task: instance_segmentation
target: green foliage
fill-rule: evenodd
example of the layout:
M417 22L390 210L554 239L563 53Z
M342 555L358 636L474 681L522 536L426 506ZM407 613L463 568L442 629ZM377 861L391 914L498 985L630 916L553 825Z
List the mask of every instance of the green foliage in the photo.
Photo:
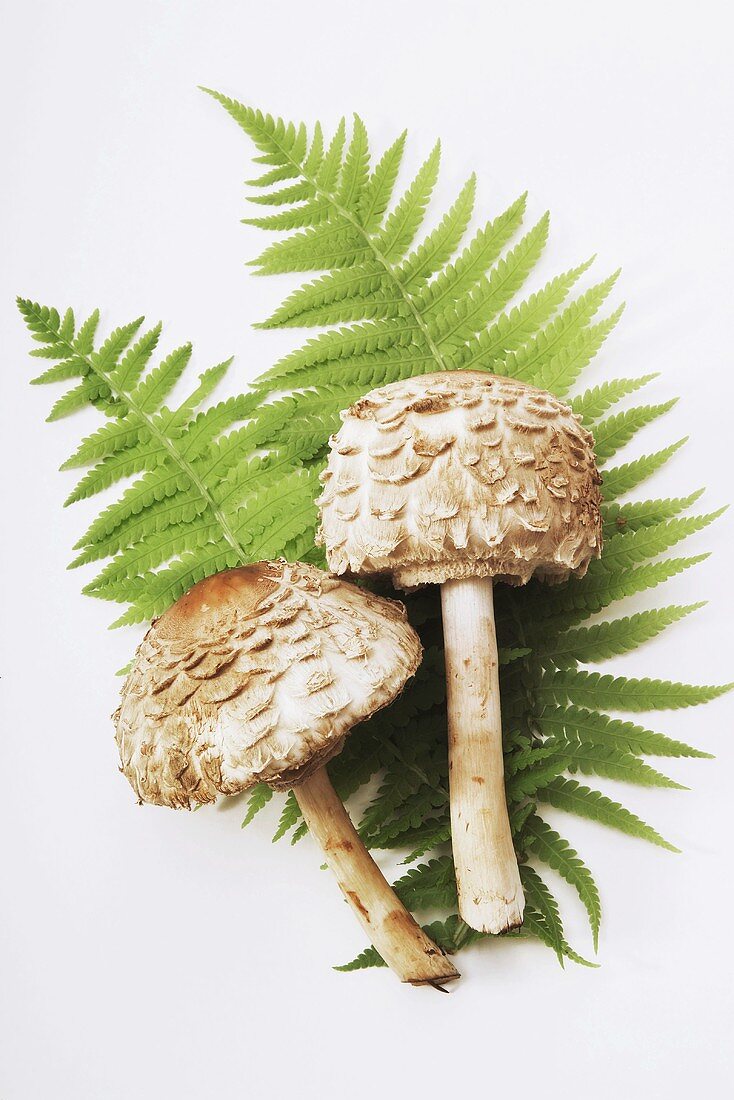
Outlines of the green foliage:
M55 361L55 366L34 379L34 383L73 382L51 408L49 421L94 404L108 420L84 440L64 465L64 469L88 468L66 500L67 505L124 483L117 500L107 505L75 546L78 554L72 566L111 558L84 590L98 597L129 605L117 624L139 622L161 613L196 581L211 573L245 561L270 556L315 525L315 474L304 465L317 449L310 438L257 454L264 430L250 418L257 401L246 395L200 410L226 372L232 360L204 371L190 395L171 408L164 404L188 366L192 350L189 344L172 351L156 367L149 367L161 334L160 324L138 336L143 318L118 328L97 347L95 340L99 317L97 311L77 329L73 311L60 312L20 298L18 306L38 347L30 354ZM227 431L249 417L248 426Z
M561 670L547 673L542 677L536 691L536 697L541 704L547 700L558 703L571 702L582 707L603 707L611 710L637 712L687 707L710 701L731 689L732 685L701 686L659 680L616 677L578 670Z
M260 783L252 789L249 795L246 815L242 823L242 828L246 827L254 818L271 800L273 796L273 790L266 783Z
M559 667L574 666L577 662L596 663L629 652L657 635L668 627L705 604L699 603L686 606L671 606L644 611L636 614L599 623L589 627L567 630L560 636L548 635L535 646L533 651L536 657Z
M578 783L575 779L555 778L539 795L540 801L546 802L556 808L597 822L611 828L617 829L631 836L643 839L674 852L680 851L663 838L655 829L648 825L633 813L601 793Z
M579 391L577 383L621 317L622 307L603 311L619 273L591 282L587 260L530 291L527 287L547 242L548 215L523 232L526 196L472 230L478 187L471 175L433 230L422 234L441 163L437 144L400 195L395 191L407 146L403 132L374 163L364 122L340 123L333 133L273 118L211 91L255 145L260 174L248 182L255 214L247 224L279 235L251 264L255 274L308 274L259 327L318 330L259 377L249 392L206 406L228 363L204 371L190 396L174 404L171 391L190 376L191 347L185 344L151 367L162 332L136 321L99 340L97 313L77 329L73 315L21 300L19 306L47 368L34 382L66 384L49 420L92 406L104 420L62 466L82 472L66 503L108 492L104 505L75 548L73 567L98 565L84 591L127 606L118 622L139 622L162 611L196 580L232 564L280 555L324 564L323 552L313 546L318 475L341 410L376 386L430 371L472 368L510 375L563 395L594 432L603 476L605 552L582 579L551 588L533 581L522 590L499 586L496 595L508 802L527 900L524 930L504 937L510 942L532 936L566 959L589 965L565 940L559 907L535 864L543 864L574 887L585 909L596 950L601 920L600 893L582 857L540 815L545 804L675 851L673 845L623 805L569 776L597 776L644 786L678 787L643 757L706 757L696 748L605 712L659 710L700 704L728 689L598 674L579 667L632 652L702 605L669 605L581 625L614 604L653 588L703 560L707 555L669 556L671 548L700 531L721 513L688 515L701 490L674 498L624 499L672 458L685 439L614 467L609 462L675 402L615 408L657 376L613 379ZM446 949L454 952L482 938L456 916L456 883L449 849L447 740L439 600L431 589L405 598L411 619L422 635L427 655L413 683L394 704L358 729L328 768L340 796L362 795L361 833L369 847L394 851L408 866L395 888L410 909L440 914L426 929ZM283 800L276 836L296 841L307 831L293 794ZM262 784L251 791L243 826L270 802L273 793ZM340 970L383 965L371 947Z
M561 875L577 892L586 910L592 931L595 951L597 949L601 918L601 904L597 887L590 872L571 845L534 812L528 819L524 827L523 836L528 851Z

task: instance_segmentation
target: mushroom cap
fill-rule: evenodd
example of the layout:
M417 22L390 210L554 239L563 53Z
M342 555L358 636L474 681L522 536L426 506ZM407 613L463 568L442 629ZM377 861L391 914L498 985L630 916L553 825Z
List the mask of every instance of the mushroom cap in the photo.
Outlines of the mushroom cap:
M393 700L419 665L423 650L402 605L335 578L310 565L264 562L222 572L198 583L152 625L138 649L134 664L122 690L121 704L114 717L122 770L141 801L178 807L214 801L218 793L234 794L263 780L278 790L293 787L339 752L350 728Z
M554 583L586 572L590 559L601 554L600 479L595 462L592 437L569 408L551 394L515 380L479 371L452 371L414 377L374 390L342 414L343 425L333 439L320 497L321 525L317 539L326 546L329 567L337 574L390 573L396 586L405 589L455 578L492 576L512 584L525 584L533 574Z

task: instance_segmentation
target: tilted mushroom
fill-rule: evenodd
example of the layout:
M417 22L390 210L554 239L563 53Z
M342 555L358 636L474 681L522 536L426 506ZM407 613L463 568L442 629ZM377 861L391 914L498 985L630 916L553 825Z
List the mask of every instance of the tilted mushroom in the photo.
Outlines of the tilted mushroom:
M595 463L592 438L571 410L550 394L517 381L478 371L455 371L414 377L373 391L342 414L343 425L331 442L330 458L322 479L320 540L325 544L329 566L336 574L390 573L396 586L407 591L427 583L440 583L446 660L452 838L461 916L472 928L495 933L521 925L524 901L508 817L504 784L497 650L493 602L493 581L524 585L532 575L553 583L584 574L591 559L601 554L600 479Z
M214 801L218 794L236 794L263 780L276 790L293 789L309 829L322 848L342 890L376 949L404 982L439 985L459 976L451 962L420 928L387 883L357 833L323 766L342 750L349 729L392 701L415 672L422 656L421 642L406 620L404 607L334 578L310 565L264 562L222 572L195 585L152 625L140 646L114 718L123 771L141 802L184 808Z

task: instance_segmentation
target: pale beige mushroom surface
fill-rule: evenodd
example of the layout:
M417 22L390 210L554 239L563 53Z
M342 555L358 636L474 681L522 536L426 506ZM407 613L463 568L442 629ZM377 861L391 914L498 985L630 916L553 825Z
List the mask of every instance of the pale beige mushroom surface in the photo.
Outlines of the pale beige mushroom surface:
M381 598L335 578L310 565L278 562L245 566L202 580L151 626L138 651L115 717L122 769L141 801L177 807L214 801L218 794L234 794L264 780L277 789L292 788L340 751L349 728L393 700L422 659L420 642L407 622L402 604Z
M524 383L480 371L459 371L413 377L373 391L342 414L343 424L331 443L331 454L322 478L320 541L326 545L329 567L338 574L390 573L397 587L406 589L463 577L491 577L514 584L525 584L533 574L554 583L585 572L591 559L601 552L600 481L594 458L592 437L576 415L555 396Z

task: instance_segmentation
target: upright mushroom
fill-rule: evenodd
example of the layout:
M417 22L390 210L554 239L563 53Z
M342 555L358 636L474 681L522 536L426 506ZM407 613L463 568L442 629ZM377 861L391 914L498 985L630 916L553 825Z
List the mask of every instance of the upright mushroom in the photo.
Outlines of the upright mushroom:
M141 802L184 808L214 801L218 794L236 794L263 780L277 790L293 788L309 829L322 848L344 894L379 953L404 982L439 985L459 976L451 962L420 928L387 883L356 832L323 766L341 751L349 729L392 701L417 669L422 653L419 639L406 620L404 607L334 578L310 565L264 562L223 572L199 582L152 625L140 646L114 718L123 771Z
M553 583L584 574L590 560L601 552L600 479L595 463L592 438L569 408L550 394L518 381L477 371L455 371L414 377L373 391L342 414L343 425L331 442L330 458L322 479L320 540L325 544L329 566L336 574L390 573L396 586L407 591L427 583L440 583L446 660L452 838L461 917L475 929L496 933L521 925L524 901L508 817L504 784L497 650L493 602L493 581L524 585L533 575Z

